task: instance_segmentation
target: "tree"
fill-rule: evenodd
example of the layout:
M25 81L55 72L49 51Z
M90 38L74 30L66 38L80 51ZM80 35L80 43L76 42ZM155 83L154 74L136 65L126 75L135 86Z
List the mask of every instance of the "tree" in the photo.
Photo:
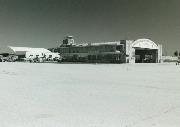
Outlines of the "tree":
M174 53L174 57L175 55L177 57L180 53L177 52L179 51L175 51Z

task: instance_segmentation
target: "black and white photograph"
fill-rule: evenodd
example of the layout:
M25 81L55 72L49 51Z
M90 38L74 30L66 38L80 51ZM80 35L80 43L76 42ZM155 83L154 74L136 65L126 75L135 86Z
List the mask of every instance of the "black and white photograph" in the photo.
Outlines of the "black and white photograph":
M0 0L0 127L180 127L180 31L180 0Z

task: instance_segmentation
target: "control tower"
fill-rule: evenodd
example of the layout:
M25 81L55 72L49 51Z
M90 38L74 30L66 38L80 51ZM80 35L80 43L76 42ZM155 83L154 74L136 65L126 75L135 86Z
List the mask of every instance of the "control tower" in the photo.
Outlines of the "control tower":
M73 37L74 36L66 36L63 41L63 45L72 46L70 45L75 45L75 43Z

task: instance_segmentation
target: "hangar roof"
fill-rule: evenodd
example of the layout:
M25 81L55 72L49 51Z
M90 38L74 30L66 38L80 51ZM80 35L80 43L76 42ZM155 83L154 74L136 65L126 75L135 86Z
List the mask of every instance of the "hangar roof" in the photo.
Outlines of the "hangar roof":
M158 48L157 44L152 41L148 39L139 39L135 41L134 41L132 45L133 48L141 48L154 49L158 49Z
M0 54L6 53L10 54L14 54L15 52L10 48L6 46L0 46Z
M44 48L38 48L24 47L19 47L7 46L10 48L16 53L17 52L45 52L43 53L52 52Z

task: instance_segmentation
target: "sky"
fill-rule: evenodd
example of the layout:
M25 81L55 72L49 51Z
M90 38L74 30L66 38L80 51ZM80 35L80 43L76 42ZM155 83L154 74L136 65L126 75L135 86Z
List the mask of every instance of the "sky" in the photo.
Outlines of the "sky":
M63 38L68 35L73 35L76 43L114 41L126 39L133 40L141 38L148 38L155 42L163 45L163 50L164 54L173 55L174 50L180 50L180 0L0 0L0 51L3 46L15 46L38 47L49 48L56 47L62 43Z

